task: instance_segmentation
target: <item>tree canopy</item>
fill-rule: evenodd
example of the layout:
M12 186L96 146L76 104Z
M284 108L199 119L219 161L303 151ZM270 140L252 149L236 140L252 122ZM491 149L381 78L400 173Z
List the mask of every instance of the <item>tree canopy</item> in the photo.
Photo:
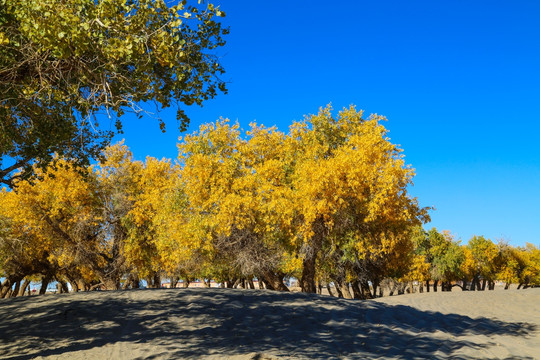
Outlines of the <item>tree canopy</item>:
M114 133L105 122L112 122L118 132L123 128L119 118L129 111L142 116L146 102L154 102L158 109L173 105L177 107L177 118L180 129L185 129L189 121L183 110L185 106L202 103L216 95L218 91L226 92L225 83L219 77L224 71L214 50L224 44L223 36L228 32L216 19L225 14L211 3L190 5L184 0L171 7L163 0L69 0L60 2L55 0L0 0L0 182L12 187L14 177L24 177L30 173L35 162L43 167L57 154L82 164L99 155ZM160 126L164 131L164 122L160 120Z
M293 124L288 132L252 123L247 131L225 119L200 126L199 130L181 139L177 166L166 160L147 158L145 162L135 160L127 147L122 143L107 147L96 166L80 166L70 159L58 158L44 168L34 165L33 176L27 179L15 179L13 188L0 190L0 276L5 278L0 287L0 298L24 293L30 280L41 281L43 292L49 282L56 280L66 292L68 282L74 290L135 288L143 278L153 288L161 285L161 277L168 276L173 284L182 278L185 285L194 279L213 280L231 288L240 282L253 284L255 278L268 289L287 291L286 278L297 278L302 292L320 292L323 285L341 297L363 299L380 296L387 284L391 293L429 289L447 291L458 285L464 290L494 289L497 279L524 287L540 285L540 250L532 244L520 249L476 235L464 246L447 231L425 230L421 227L429 218L429 208L422 208L408 192L415 171L405 163L401 148L390 141L380 115L364 116L352 106L334 116L328 107Z

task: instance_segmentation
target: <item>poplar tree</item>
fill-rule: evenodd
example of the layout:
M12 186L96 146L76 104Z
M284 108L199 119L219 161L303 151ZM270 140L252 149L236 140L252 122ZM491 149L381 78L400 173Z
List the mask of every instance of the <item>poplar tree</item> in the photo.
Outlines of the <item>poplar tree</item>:
M64 158L75 159L80 165L99 155L116 131L122 131L121 117L128 111L142 117L151 102L159 109L176 106L179 129L185 129L190 121L184 113L185 107L194 104L200 105L220 92L226 92L225 84L219 77L224 71L214 51L224 45L223 37L227 32L216 19L225 14L211 3L190 5L184 0L173 6L168 6L164 0L0 0L0 182L12 187L14 178L30 175L34 162L46 167L56 153ZM159 120L160 129L165 130L164 122Z

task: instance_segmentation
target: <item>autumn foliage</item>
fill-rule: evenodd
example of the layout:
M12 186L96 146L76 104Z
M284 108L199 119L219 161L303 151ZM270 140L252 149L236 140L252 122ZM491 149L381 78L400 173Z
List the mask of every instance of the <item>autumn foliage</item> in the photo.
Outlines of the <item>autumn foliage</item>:
M390 141L380 115L365 117L353 107L342 110L335 118L328 107L291 126L288 133L253 123L247 131L224 119L203 126L180 142L178 163L148 158L143 162L134 160L128 148L123 143L107 148L101 162L85 169L59 157L45 169L36 168L31 179L18 181L11 191L0 192L0 271L4 281L1 288L1 297L23 294L30 281L42 281L42 292L50 281L56 281L64 292L68 283L76 290L135 288L144 279L149 286L159 287L164 276L175 282L182 278L186 284L195 279L212 279L230 288L241 282L251 287L254 277L268 289L288 291L283 279L297 278L303 292L318 292L323 285L335 296L363 299L381 296L385 284L391 293L434 289L450 290L455 285L467 290L492 289L497 279L524 287L540 284L540 250L529 243L526 248L516 248L502 242L496 243L479 236L462 245L447 232L425 231L421 226L429 220L428 208L423 208L407 192L415 172L406 164L401 149Z

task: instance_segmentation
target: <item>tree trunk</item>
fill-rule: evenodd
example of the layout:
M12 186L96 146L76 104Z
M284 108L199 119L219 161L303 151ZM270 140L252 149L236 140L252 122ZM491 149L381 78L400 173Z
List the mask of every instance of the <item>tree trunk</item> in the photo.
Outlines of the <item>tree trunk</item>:
M376 279L372 280L372 298L376 298L377 296L377 291L378 287L380 290L380 280Z
M506 282L504 289L504 290L508 290L510 286L511 283L510 282Z
M190 282L189 278L185 277L187 278L184 278L183 284L183 288L188 288L190 284Z
M370 290L369 284L367 281L364 281L360 282L360 288L362 293L362 297L365 299L369 299L373 298L372 294Z
M326 283L326 288L330 296L334 296L333 292L332 291L329 283Z
M70 276L66 276L66 277L69 282L71 286L73 291L75 292L79 292L80 291L79 282L72 277Z
M335 289L337 293L337 297L340 298L344 298L344 296L340 288L340 287L336 281L334 281L335 287Z
M337 287L340 288L343 298L348 299L353 299L353 297L350 292L348 283L344 281L345 282L339 282Z
M69 289L67 285L66 281L62 280L57 280L57 283L58 293L68 293L69 291Z
M2 284L2 287L0 291L0 298L8 297L7 296L8 293L11 289L13 284L11 280L12 279L6 278Z
M228 279L225 283L226 288L233 288L235 283L237 279L235 278L230 278L232 279Z
M324 220L321 215L314 223L313 226L314 235L310 238L309 244L306 244L306 249L303 261L303 267L302 276L300 281L302 292L312 293L316 293L316 286L315 282L316 276L316 263L317 257L321 249L325 230Z
M351 287L353 291L354 300L355 299L366 300L360 288L359 281L355 280L356 281L351 282Z
M120 287L120 283L118 279L108 278L106 278L102 280L102 284L105 288L105 290L118 290Z
M430 290L430 280L426 280L426 292L428 292L429 294Z
M47 287L50 281L51 281L51 277L47 275L42 279L41 286L39 293L41 295L42 295L46 293Z
M283 291L289 291L289 289L284 285L283 280L284 275L274 273L274 272L267 270L263 275L266 287L270 290Z
M160 272L155 272L153 278L154 288L161 288L161 277L159 273Z
M398 283L394 280L392 278L392 284L393 284L391 288L390 289L389 296L393 296L395 291L396 291L398 287Z
M478 276L476 279L476 290L478 291L482 290L480 280Z
M438 280L434 280L433 287L433 291L436 292L437 292L437 290Z
M255 289L255 286L252 279L247 279L247 284L249 289Z
M171 276L170 283L170 288L176 288L177 285L179 281L179 277L177 276L173 276L172 278Z
M301 288L302 292L312 293L316 293L315 276L316 278L316 253L305 256L307 257L303 261L303 268L302 275L300 283L301 283Z
M12 290L10 298L11 297L16 297L18 295L20 287L20 281L22 280L16 280L14 289Z

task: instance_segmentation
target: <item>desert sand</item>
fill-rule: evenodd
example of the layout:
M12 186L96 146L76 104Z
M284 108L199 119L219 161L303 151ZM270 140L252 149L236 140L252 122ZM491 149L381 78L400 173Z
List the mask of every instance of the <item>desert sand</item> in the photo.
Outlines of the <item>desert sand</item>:
M430 293L403 295L368 301L347 300L318 295L295 293L283 293L259 290L199 289L159 289L50 295L0 300L0 359L7 359L254 359L431 359L436 358L469 359L540 359L540 289L474 292Z

